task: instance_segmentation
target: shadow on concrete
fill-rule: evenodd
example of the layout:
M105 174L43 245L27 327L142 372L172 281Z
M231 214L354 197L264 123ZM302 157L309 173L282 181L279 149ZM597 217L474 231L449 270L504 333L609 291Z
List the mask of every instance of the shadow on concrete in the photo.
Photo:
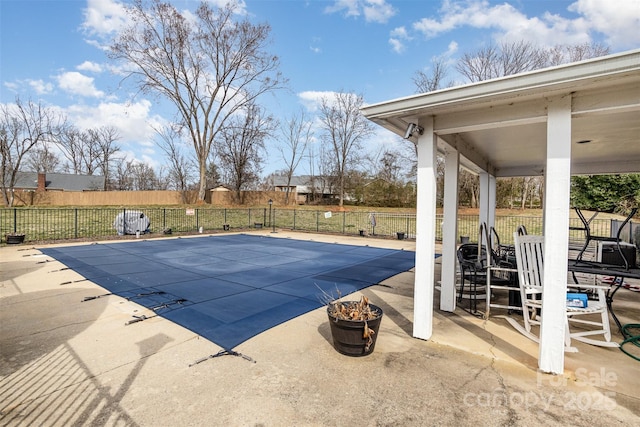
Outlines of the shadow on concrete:
M132 426L137 425L126 412L118 405L140 371L148 356L157 352L172 340L164 334L158 334L138 343L140 356L123 383L115 392L101 384L100 373L92 373L69 343L74 337L82 332L100 317L107 304L107 298L78 304L86 289L70 289L24 293L1 299L0 316L0 376L0 425L111 425L122 424Z

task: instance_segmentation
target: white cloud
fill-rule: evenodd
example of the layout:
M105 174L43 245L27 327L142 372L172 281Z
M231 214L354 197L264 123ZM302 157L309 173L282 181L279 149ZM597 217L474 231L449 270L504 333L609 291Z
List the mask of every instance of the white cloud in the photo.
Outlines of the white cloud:
M413 29L421 33L428 39L433 38L462 27L469 27L484 30L494 30L494 38L499 41L506 40L528 40L540 45L552 46L559 44L578 44L591 42L594 31L602 33L613 49L637 46L640 41L640 0L622 0L614 2L606 2L602 0L579 0L569 6L569 10L580 14L577 18L571 19L547 12L538 17L529 17L508 3L492 5L486 0L468 0L464 1L444 0L439 17L426 17L413 24Z
M405 27L401 26L394 29L390 32L390 36L389 43L392 47L392 50L397 53L403 53L406 49L404 42L413 39L409 35Z
M410 39L410 37L405 27L401 26L394 29L390 32L390 36L405 39Z
M122 28L129 22L129 17L124 6L119 2L112 0L87 0L87 7L84 11L84 20L82 27L89 33L103 36L118 32Z
M325 13L343 12L345 17L357 17L364 15L365 21L368 22L385 23L396 14L396 10L385 0L336 0L333 4L325 8Z
M40 79L36 80L27 80L28 85L39 95L49 94L53 91L54 87L52 83L46 82Z
M72 71L74 72L65 72L57 76L58 86L63 90L69 93L82 96L99 98L104 96L104 92L97 89L94 84L94 78L86 76L78 72Z
M385 0L367 0L363 5L363 10L366 22L386 23L389 19L395 15L396 11L391 5L387 4Z
M99 64L94 62L88 61L84 61L84 62L76 67L78 70L83 71L88 71L96 73L101 73L102 71L102 66Z
M334 99L337 93L333 91L304 91L297 94L301 102L308 111L313 112L317 112L320 108L323 99Z
M407 49L406 48L402 41L398 39L394 38L390 38L388 43L392 46L392 50L397 53L401 53L405 51Z
M583 16L586 24L591 29L605 35L606 42L613 47L623 49L637 47L640 43L640 0L620 0L612 1L590 0L579 0L569 6L569 10L577 13Z
M236 8L235 13L241 15L246 15L247 13L247 7L245 1L241 0L238 0ZM221 8L225 7L228 3L233 2L233 0L205 0L209 3L213 5Z
M54 85L52 83L39 79L25 79L11 82L7 81L2 84L10 91L16 93L20 93L26 85L34 92L38 95L45 95L53 93L54 89Z
M143 153L147 153L155 147L153 141L156 136L154 128L159 128L166 122L161 117L151 114L152 103L146 99L137 102L131 103L102 102L95 106L90 106L82 104L78 104L67 107L64 112L71 122L81 130L105 126L114 127L122 138L117 142L128 159L142 160L155 166L158 161L153 161L147 156L143 156Z
M448 46L447 49L447 50L443 55L447 57L449 57L451 56L458 51L458 43L454 41L451 41Z
M14 92L18 92L19 88L20 88L19 84L15 82L3 82L3 85L10 91Z
M360 14L358 6L359 0L335 0L334 4L326 7L325 9L325 13L332 13L341 11L345 11L344 13L346 17L355 16L359 16Z

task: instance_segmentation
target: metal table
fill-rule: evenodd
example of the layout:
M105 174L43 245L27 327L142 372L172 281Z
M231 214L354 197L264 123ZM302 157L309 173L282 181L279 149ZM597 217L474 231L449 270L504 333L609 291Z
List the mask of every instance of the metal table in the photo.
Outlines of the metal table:
M581 273L599 275L604 275L614 277L614 281L606 292L606 302L608 309L622 334L624 335L621 324L614 312L612 305L615 294L619 290L623 283L625 278L640 279L640 268L632 268L626 269L622 266L590 261L578 260L568 260L568 271L575 273ZM615 279L620 279L619 281Z

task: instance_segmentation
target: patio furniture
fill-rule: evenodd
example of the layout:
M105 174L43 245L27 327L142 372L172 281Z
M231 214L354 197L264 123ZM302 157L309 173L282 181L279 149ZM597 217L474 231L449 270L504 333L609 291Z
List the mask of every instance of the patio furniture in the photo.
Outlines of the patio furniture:
M613 308L613 301L616 294L623 284L625 278L636 279L640 280L640 268L632 268L626 269L621 266L589 261L568 260L568 271L575 273L580 273L598 276L608 276L612 278L610 285L606 286L605 299L608 310L616 324L622 334L626 337L623 331L623 326L617 317Z
M511 279L508 274L505 278L505 271L499 271L499 267L507 267L501 262L499 253L494 250L490 242L490 236L486 224L482 223L479 229L478 243L472 243L460 245L457 251L457 256L460 269L460 286L458 296L458 301L461 302L463 298L468 297L469 301L469 307L464 309L475 316L486 317L486 315L477 309L477 299L483 299L490 300L488 285L496 286L502 286L506 287L511 283ZM465 285L468 281L468 287L465 294ZM488 311L489 307L488 304L486 310Z
M523 318L524 325L519 324L515 319L509 317L505 318L515 329L534 341L539 342L539 337L532 332L532 326L541 324L544 265L543 255L544 236L522 235L514 233L515 250L522 302ZM611 336L607 305L605 299L605 293L606 287L593 285L580 285L580 288L588 288L593 290L594 300L585 301L585 307L574 306L568 302L566 309L565 334L565 351L578 351L570 345L573 339L593 345L609 347L618 347L617 343L611 341ZM589 337L602 334L604 340L596 340ZM570 327L570 323L582 326L579 330ZM568 284L569 289L575 285ZM584 316L591 316L585 320ZM593 317L600 317L594 321Z
M614 243L620 256L621 261L624 265L625 269L629 269L630 267L629 261L624 254L620 244L621 240L620 236L625 226L637 212L638 208L632 208L629 214L619 227L615 237L600 236L592 235L590 225L593 220L598 214L600 212L596 212L587 220L582 212L579 208L575 207L573 208L583 224L583 227L569 227L573 230L582 230L585 234L585 243L576 258L578 260L582 260L585 252L591 242L607 242ZM635 263L635 258L633 263Z
M517 271L515 261L514 246L501 244L499 236L494 227L490 227L488 231L485 226L486 243L491 252L491 263L488 267L487 282L487 298L485 318L489 318L491 308L499 308L506 309L509 315L514 311L521 311L521 303L517 277ZM508 303L506 304L491 302L495 291L507 291Z

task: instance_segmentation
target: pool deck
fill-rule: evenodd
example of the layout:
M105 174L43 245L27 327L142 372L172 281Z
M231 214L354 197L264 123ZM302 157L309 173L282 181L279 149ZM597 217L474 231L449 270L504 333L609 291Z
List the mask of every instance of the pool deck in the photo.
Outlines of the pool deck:
M551 376L537 372L538 345L516 332L493 308L490 320L479 319L458 308L454 313L439 311L439 292L435 291L433 336L427 341L412 337L414 271L404 272L359 292L383 309L384 314L374 353L358 359L341 355L333 349L326 310L320 308L275 327L247 341L234 349L246 358L229 355L207 358L221 351L217 345L161 317L125 327L132 315L144 313L144 308L114 295L80 304L83 297L101 289L37 250L45 245L28 243L0 247L0 425L247 426L266 426L487 425L637 425L640 419L640 363L617 349L596 347L576 342L579 353L565 353L565 375ZM276 237L415 250L415 241L258 230L249 233ZM616 295L616 312L624 324L640 322L640 293L622 289ZM437 260L435 275L438 281L440 264ZM623 340L616 330L614 341Z

